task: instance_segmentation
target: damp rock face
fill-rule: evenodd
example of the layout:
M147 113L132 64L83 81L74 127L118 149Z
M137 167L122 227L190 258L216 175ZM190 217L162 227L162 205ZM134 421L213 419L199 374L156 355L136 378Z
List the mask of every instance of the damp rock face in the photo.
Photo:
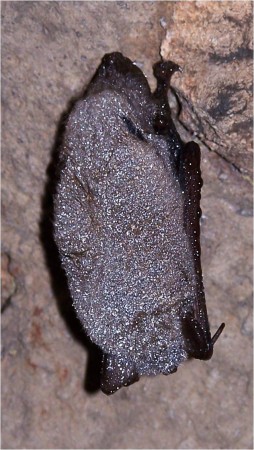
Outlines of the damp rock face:
M189 2L184 4L180 2L175 5L174 16L174 27L169 27L161 47L161 54L163 58L168 59L177 52L178 57L177 62L183 66L186 76L175 77L172 85L179 96L182 107L180 119L185 128L196 135L208 148L219 154L244 174L252 179L253 136L252 132L253 114L252 110L253 98L253 83L252 78L253 56L253 15L251 2L238 2L223 4L219 2Z
M158 63L153 68L158 81L156 92L152 94L143 72L119 52L105 55L84 97L75 105L66 125L64 140L60 153L61 162L60 175L55 202L55 237L67 276L74 307L80 320L92 341L102 349L104 356L101 386L104 392L111 393L123 386L137 381L140 375L168 374L176 371L178 365L190 356L206 360L211 357L213 348L207 317L200 260L199 228L201 179L200 172L200 149L194 142L184 145L174 127L167 100L167 92L171 76L179 67L172 62Z

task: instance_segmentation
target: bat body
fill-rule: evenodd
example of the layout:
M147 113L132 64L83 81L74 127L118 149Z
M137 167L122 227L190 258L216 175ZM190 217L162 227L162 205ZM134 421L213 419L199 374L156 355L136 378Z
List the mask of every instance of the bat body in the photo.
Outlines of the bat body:
M207 315L200 259L200 195L202 182L200 171L200 148L195 142L183 144L173 124L167 99L167 92L171 76L179 67L170 62L158 63L153 68L159 85L153 95L142 71L120 53L105 55L83 98L76 103L67 121L63 143L60 153L61 163L60 176L55 199L55 237L66 273L74 307L79 318L91 340L101 348L104 354L102 367L101 388L107 394L113 393L122 386L131 384L142 375L168 374L176 371L179 364L190 357L205 359L211 358L214 343L223 328L223 323L212 340Z

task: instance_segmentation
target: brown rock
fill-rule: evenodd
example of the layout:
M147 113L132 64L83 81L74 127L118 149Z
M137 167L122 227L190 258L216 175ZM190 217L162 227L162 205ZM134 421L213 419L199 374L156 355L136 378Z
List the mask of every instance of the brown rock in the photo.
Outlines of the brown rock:
M214 151L230 162L243 173L251 175L252 171L252 67L253 54L252 35L252 7L251 2L179 2L175 4L173 16L166 27L166 35L161 46L161 56L166 59L173 59L184 68L183 74L174 77L174 87L182 105L180 120L190 133L197 137L210 149Z

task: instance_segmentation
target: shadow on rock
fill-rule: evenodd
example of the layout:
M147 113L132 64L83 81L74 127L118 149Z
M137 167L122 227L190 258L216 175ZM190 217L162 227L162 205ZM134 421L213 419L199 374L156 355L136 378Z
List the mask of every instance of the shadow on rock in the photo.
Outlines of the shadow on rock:
M53 230L54 207L53 200L59 175L59 150L63 137L66 120L76 100L76 98L70 102L68 109L61 116L56 134L54 146L52 147L51 159L47 169L47 180L44 193L42 200L42 208L40 224L40 239L43 246L46 261L51 277L51 283L60 313L65 321L69 331L76 340L83 345L88 354L88 360L84 382L84 389L89 393L93 393L99 390L100 384L100 373L102 357L102 353L98 347L92 343L84 331L75 313L73 306L64 271L61 266L60 256L54 239Z

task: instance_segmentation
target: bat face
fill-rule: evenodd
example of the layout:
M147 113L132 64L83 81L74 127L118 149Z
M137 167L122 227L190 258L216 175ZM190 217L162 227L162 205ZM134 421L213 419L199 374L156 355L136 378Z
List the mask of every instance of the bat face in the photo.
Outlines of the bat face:
M61 155L63 163L55 201L55 237L66 273L75 310L91 340L101 348L104 355L102 365L101 388L108 395L121 387L137 381L141 375L169 374L176 371L179 364L189 357L207 359L212 356L213 346L224 326L211 338L207 316L202 278L199 235L201 177L200 172L200 149L194 142L183 144L172 121L167 99L167 92L171 76L179 67L170 62L156 64L153 69L158 82L157 90L152 94L144 74L127 58L118 53L105 55L83 98L76 104L68 119Z

